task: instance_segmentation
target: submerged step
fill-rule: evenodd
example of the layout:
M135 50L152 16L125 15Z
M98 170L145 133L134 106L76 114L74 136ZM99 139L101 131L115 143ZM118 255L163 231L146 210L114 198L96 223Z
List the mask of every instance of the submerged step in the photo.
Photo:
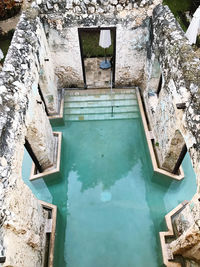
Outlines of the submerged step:
M134 112L138 112L139 110L137 106L130 105L132 106L118 106L100 107L90 107L72 108L65 108L64 110L64 114L67 115L92 114L105 114L113 112L114 113L121 113Z
M65 102L65 108L76 108L85 107L83 108L92 107L102 107L119 106L137 106L137 100L135 99L129 99L125 100L117 100L109 101L111 100L103 101L86 101L84 102L80 101L69 102Z
M87 91L82 91L80 92L67 92L65 95L65 100L64 115L66 121L97 120L121 119L125 119L138 118L139 116L139 112L137 100L136 96L135 91L128 92L124 93L123 92L117 93L109 93L109 92L101 94L96 92L93 94Z
M87 95L77 95L69 96L65 94L65 102L82 101L102 101L109 100L107 101L114 100L119 100L132 99L136 99L136 94L134 93L130 93L132 94L105 94Z
M128 113L117 113L111 114L113 113L107 114L91 114L73 115L65 115L65 121L80 121L97 120L105 120L122 119L130 119L139 118L139 113L135 112L130 112Z

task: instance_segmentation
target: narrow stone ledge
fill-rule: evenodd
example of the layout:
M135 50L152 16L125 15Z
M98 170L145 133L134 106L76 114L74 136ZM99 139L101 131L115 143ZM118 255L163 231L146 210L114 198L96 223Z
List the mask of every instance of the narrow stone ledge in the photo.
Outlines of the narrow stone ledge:
M60 132L53 132L53 134L56 139L55 153L54 158L54 165L51 167L45 170L41 173L38 173L36 167L34 163L32 163L32 167L30 176L29 180L31 181L42 178L46 176L52 176L52 175L60 172L60 167L61 153L61 149L62 133Z
M152 142L152 134L148 127L147 123L143 106L139 90L140 89L136 88L136 93L139 107L143 124L146 138L149 150L152 163L154 172L164 175L176 180L182 180L184 177L184 173L182 167L179 168L178 174L174 174L158 167L158 163L156 157Z
M59 98L59 109L58 107L59 111L58 114L52 114L49 116L48 117L52 126L55 126L64 125L64 90L61 90L61 92L59 96L60 100Z
M174 261L175 262L171 261L174 260L173 256L168 247L168 245L166 241L167 237L169 238L175 236L172 224L172 219L179 213L183 210L188 203L188 201L184 201L180 204L166 215L165 218L166 223L168 231L164 232L159 232L161 245L163 260L164 265L168 267L179 267L183 266L179 263Z
M53 267L54 253L55 240L56 228L57 209L57 206L54 205L43 201L39 201L43 208L44 209L50 211L51 217L50 219L52 220L50 235L49 243L48 256L48 267Z

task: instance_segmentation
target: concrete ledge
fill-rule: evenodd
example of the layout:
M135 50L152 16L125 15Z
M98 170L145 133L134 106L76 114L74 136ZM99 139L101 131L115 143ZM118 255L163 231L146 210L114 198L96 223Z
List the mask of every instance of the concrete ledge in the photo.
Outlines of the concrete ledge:
M139 107L143 124L146 138L149 150L152 163L154 172L164 175L176 180L182 180L184 177L184 173L182 167L179 168L179 174L172 174L172 173L162 169L158 167L158 164L153 146L152 141L151 130L150 132L147 123L143 106L139 90L140 89L136 88L136 93Z
M41 173L38 173L36 167L34 163L32 163L32 167L30 176L29 180L31 181L42 178L49 175L50 175L61 172L60 171L60 165L61 153L61 149L62 133L60 132L53 132L54 135L57 140L56 145L54 160L54 164L53 167L51 167L45 170Z
M55 240L56 228L57 209L57 206L54 205L43 201L39 201L43 208L51 211L52 226L50 235L49 252L48 263L48 267L53 267L54 253Z
M168 248L168 244L166 242L166 238L169 237L173 237L174 235L174 233L172 223L172 217L173 217L183 209L188 203L188 201L185 201L180 204L174 209L168 213L165 217L165 219L168 230L167 232L159 232L161 245L162 250L163 262L165 266L170 267L180 267L182 266L180 263L176 262L172 262L173 258L173 256L169 250Z

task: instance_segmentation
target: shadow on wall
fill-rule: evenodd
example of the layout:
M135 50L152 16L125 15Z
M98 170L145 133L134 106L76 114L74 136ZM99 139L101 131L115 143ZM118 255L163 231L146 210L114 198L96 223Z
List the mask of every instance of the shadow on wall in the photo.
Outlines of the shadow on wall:
M10 44L11 43L14 32L14 30L9 31L8 33L4 33L4 35L0 30L0 49L2 50L4 58L3 56L3 59L0 59L0 63L2 66L5 60L6 55L8 51Z

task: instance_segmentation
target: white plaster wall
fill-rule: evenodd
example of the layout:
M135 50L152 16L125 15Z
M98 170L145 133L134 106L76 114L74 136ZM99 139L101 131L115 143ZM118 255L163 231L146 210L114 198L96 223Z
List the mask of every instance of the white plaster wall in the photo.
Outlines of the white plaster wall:
M79 41L78 34L78 27L69 27L71 28L66 28L62 30L62 34L54 29L49 29L49 36L48 41L51 52L51 56L54 63L55 72L58 77L59 87L67 87L74 84L75 86L82 87L83 85L83 78L81 60Z
M144 1L140 2L126 1L118 3L117 1L107 1L104 3L93 1L92 2L86 1L87 2L76 1L71 5L64 6L60 4L54 4L46 5L46 2L41 2L40 6L46 33L53 60L56 67L56 71L59 81L59 87L78 86L83 87L83 80L81 60L78 33L78 27L108 27L117 26L116 43L116 71L115 76L116 85L137 85L144 87L146 77L145 73L146 69L146 43L149 37L148 27L146 19L152 15L152 9L162 0L155 0L153 1ZM94 11L91 13L91 6Z
M148 37L148 29L139 27L133 31L131 23L127 28L120 24L116 25L116 26L116 74L116 85L138 85L143 86L145 74L144 76L146 60L146 47L145 47ZM52 58L54 63L56 75L58 76L60 87L67 87L70 85L83 86L83 79L81 59L79 42L78 35L78 27L70 27L62 30L62 34L54 29L49 29L49 35L48 40ZM107 27L112 25L103 25Z
M143 87L144 80L145 74L144 75L146 63L146 48L145 46L148 39L149 34L147 28L140 27L133 30L131 24L125 27L121 24L117 25L116 42L116 85L137 85Z

